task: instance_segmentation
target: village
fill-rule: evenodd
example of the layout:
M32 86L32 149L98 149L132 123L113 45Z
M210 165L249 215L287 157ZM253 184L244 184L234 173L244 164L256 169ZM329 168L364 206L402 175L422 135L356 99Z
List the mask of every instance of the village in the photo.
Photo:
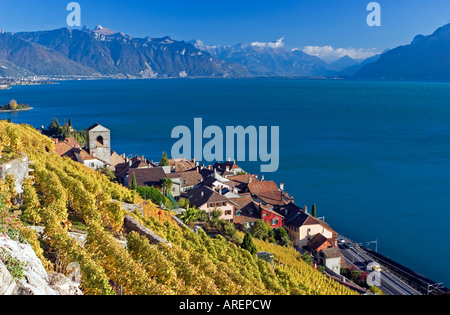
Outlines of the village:
M143 156L128 157L124 154L120 155L111 149L111 131L97 123L87 129L87 145L83 148L78 141L70 137L65 138L52 137L58 155L69 158L94 170L100 171L108 170L109 174L113 173L114 180L131 189L150 188L163 192L170 205L175 205L172 209L164 202L159 203L160 209L173 210L181 216L194 209L205 214L210 218L214 216L218 219L233 225L240 231L251 233L256 227L264 226L273 232L283 230L281 237L289 238L282 241L282 245L295 247L312 266L325 272L339 282L344 282L340 272L348 266L339 247L341 240L336 232L324 221L317 218L315 204L309 213L307 206L300 207L295 202L294 197L287 193L283 183L278 184L254 174L248 174L231 159L206 166L196 161L184 159L169 159L164 155L165 163L149 161ZM188 222L197 227L203 227L200 222ZM264 253L273 258L270 253Z

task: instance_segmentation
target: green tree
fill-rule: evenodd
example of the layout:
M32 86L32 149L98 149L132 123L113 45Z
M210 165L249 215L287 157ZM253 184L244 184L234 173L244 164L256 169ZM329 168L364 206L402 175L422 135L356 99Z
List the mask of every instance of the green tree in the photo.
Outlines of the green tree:
M190 225L198 220L199 220L200 215L200 211L194 207L188 207L185 212L181 215L181 219L185 224Z
M10 109L12 110L16 110L18 106L17 101L13 99L13 100L10 101L9 104L8 103Z
M132 182L130 188L132 190L136 190L138 187L135 173L133 172L132 178Z
M292 244L289 238L288 232L283 228L279 228L274 230L274 237L276 241L279 245L287 247L291 245Z
M164 151L159 165L160 166L170 166L170 165L167 153L165 152Z
M312 209L312 216L315 218L317 218L317 209L316 204L313 204Z
M164 195L168 195L170 192L173 186L173 181L169 178L163 178L160 180L160 184L162 191L162 192Z
M172 208L172 202L157 189L158 188L152 187L144 186L140 186L136 188L136 192L145 200L150 200L156 205L160 205L161 202L165 207L170 208Z
M61 127L59 123L58 119L54 118L51 122L49 126L48 125L48 130L54 134L59 135Z
M69 126L65 124L62 128L61 132L62 132L63 137L66 138L72 137L72 133L70 128Z
M271 229L263 220L257 220L254 225L251 229L251 233L253 236L254 237L261 240L264 240L269 237Z
M246 233L243 242L241 246L242 248L248 251L253 255L254 255L257 253L257 249L254 243L253 242L252 235L251 237L250 233Z
M98 173L99 172L103 174L108 177L110 181L115 182L116 180L116 176L114 172L109 168L103 168L105 167L98 169Z
M185 209L186 208L188 207L190 203L189 200L190 199L184 198L180 198L178 201L178 203L180 207Z
M219 208L214 208L214 209L210 214L210 221L214 223L218 223L223 214L222 210L218 209Z
M308 252L304 252L302 256L302 260L306 263L311 266L314 266L314 260L310 253Z
M199 216L198 220L202 222L207 222L209 219L208 213L206 211L202 210L200 210L199 215ZM188 200L187 206L188 208L189 206L189 202ZM185 205L185 207L181 207L183 208L187 207Z

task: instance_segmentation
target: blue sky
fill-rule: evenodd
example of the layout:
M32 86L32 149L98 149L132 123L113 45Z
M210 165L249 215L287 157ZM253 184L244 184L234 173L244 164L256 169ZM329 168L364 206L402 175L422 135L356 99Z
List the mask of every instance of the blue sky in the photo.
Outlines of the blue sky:
M207 44L233 44L241 42L269 42L284 37L285 48L302 48L306 46L331 46L335 48L374 49L378 51L409 43L416 34L430 34L438 27L450 22L450 0L379 0L382 10L382 26L375 28L367 27L366 20L368 13L366 8L370 0L238 0L219 1L211 0L133 0L129 1L109 0L79 0L82 10L82 24L92 28L97 24L138 37L161 37L167 35L180 40L201 39ZM10 1L0 0L0 29L13 32L22 31L55 29L66 26L68 0L24 0Z

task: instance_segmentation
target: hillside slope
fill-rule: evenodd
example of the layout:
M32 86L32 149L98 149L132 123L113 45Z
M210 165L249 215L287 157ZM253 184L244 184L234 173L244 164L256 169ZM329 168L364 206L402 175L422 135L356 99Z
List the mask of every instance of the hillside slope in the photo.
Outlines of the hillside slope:
M10 211L0 211L0 230L9 236L25 239L30 243L47 269L67 273L67 265L72 262L79 263L82 277L81 288L85 294L124 294L128 295L193 294L248 294L314 294L319 295L356 294L350 290L329 279L304 263L296 253L286 254L286 249L280 248L275 268L221 237L213 239L201 231L197 234L186 228L180 228L173 219L171 213L165 211L159 219L157 206L144 203L144 215L134 215L144 225L170 242L172 246L152 245L144 238L135 233L124 235L123 226L125 211L117 200L133 203L141 202L133 191L112 183L104 176L66 158L62 158L53 153L54 145L50 139L40 134L32 127L0 121L0 148L8 147L12 150L25 152L34 163L33 177L25 182L21 215L17 219ZM10 200L15 194L9 180L0 182L0 206L14 210ZM75 222L85 226L88 235L84 247L67 234ZM28 224L45 226L44 239L38 240L37 234L24 226ZM126 236L128 245L125 249L118 243L116 237Z
M432 34L428 36L417 35L410 45L401 46L383 54L376 62L365 65L361 70L356 73L355 77L360 78L393 79L447 80L450 79L450 23L438 29Z

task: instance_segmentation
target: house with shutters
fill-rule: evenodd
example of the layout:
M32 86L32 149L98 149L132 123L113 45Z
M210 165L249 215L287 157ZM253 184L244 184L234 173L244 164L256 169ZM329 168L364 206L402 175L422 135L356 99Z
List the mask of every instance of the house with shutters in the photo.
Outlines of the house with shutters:
M249 229L254 225L257 220L262 220L266 223L273 229L279 228L283 226L284 218L281 214L255 201L249 194L245 194L239 198L235 198L231 199L235 206L235 210L234 223L243 230Z
M303 209L293 203L277 208L276 211L284 216L284 222L283 226L287 231L292 242L295 247L302 248L309 250L309 246L315 243L317 239L316 236L320 235L327 240L324 245L328 248L327 244L330 243L336 245L337 233L325 222L310 215ZM315 239L314 243L311 242Z
M216 209L221 211L223 215L219 218L229 222L233 222L236 203L227 198L218 191L206 186L202 185L198 187L191 190L184 195L189 200L189 204L196 207L198 209L204 211L208 214L210 214Z

